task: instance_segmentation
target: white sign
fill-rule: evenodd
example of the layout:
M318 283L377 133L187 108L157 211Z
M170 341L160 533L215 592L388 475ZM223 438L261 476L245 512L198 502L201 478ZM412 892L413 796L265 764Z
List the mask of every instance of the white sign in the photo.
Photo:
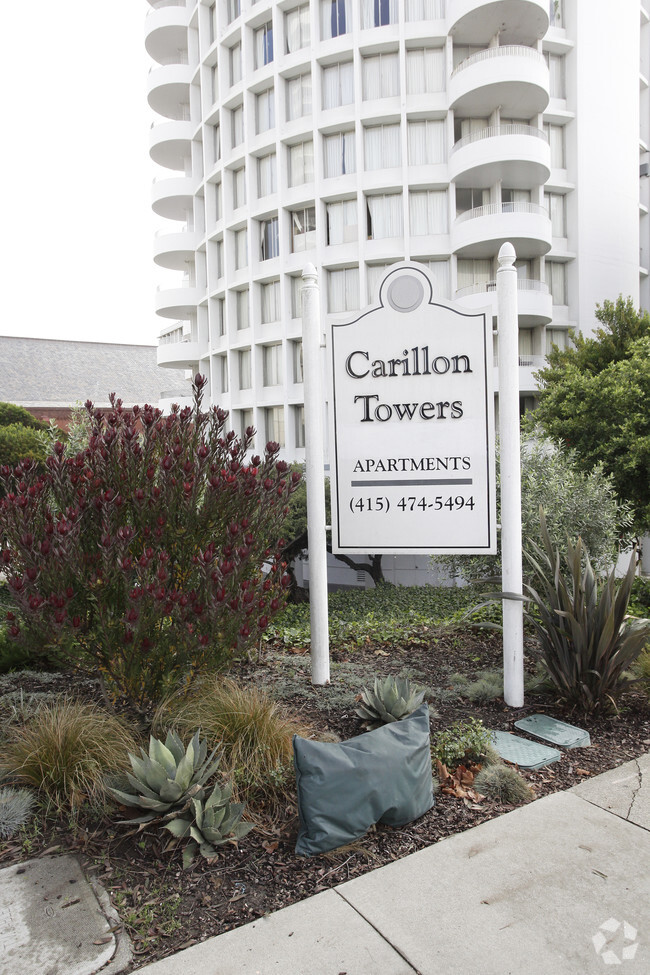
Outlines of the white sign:
M332 544L333 552L389 554L416 553L496 553L493 392L492 312L488 309L475 312L433 300L433 286L425 268L415 264L400 264L391 269L381 283L378 307L368 309L351 322L332 325L330 375Z

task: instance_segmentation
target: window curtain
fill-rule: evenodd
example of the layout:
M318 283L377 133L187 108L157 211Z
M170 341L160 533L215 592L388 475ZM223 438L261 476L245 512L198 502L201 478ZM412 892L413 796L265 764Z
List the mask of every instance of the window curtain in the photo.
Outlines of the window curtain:
M481 284L486 284L493 280L492 267L492 263L490 259L481 260L477 259L458 259L457 264L457 289L461 289Z
M314 155L313 142L310 141L289 147L289 180L291 186L301 185L314 180Z
M263 380L264 386L274 386L281 385L283 380L282 377L283 372L282 367L282 344L275 344L277 345L265 346L263 350Z
M222 392L226 393L229 389L228 364L226 356L220 356L219 359L220 384Z
M263 324L278 321L280 320L280 281L272 281L261 286L261 320Z
M399 56L396 52L363 58L362 62L363 100L400 95L399 74Z
M251 369L251 351L249 350L239 351L239 389L250 389L252 384Z
M411 192L409 198L411 236L421 236L433 234L448 234L448 193L444 191L435 191Z
M324 169L326 178L333 177L356 172L356 148L355 133L353 131L334 134L324 138Z
M302 315L302 289L303 285L302 278L297 276L291 278L291 304L292 318L300 318Z
M323 68L322 78L323 86L323 109L333 108L352 103L354 98L353 89L353 63L349 61L336 64Z
M237 326L238 330L248 329L249 325L249 312L248 289L237 292L236 302L237 320Z
M425 121L412 121L408 123L407 135L408 149L408 159L410 165L424 165L441 163L446 160L446 124L444 120L429 120Z
M236 269L240 269L246 267L248 262L247 257L247 229L243 228L235 233L235 259Z
M233 205L235 210L245 204L246 200L245 185L245 167L241 167L240 169L233 171Z
M410 22L423 20L440 19L445 17L445 0L406 0L406 20Z
M255 32L255 63L257 69L273 61L273 33L272 22L269 22Z
M258 94L256 98L257 118L257 130L258 134L266 131L275 126L274 92L273 87L267 90Z
M263 197L276 191L276 153L271 153L258 159L258 196Z
M231 112L232 130L232 144L234 148L243 142L244 136L244 127L243 106L239 106Z
M310 41L310 17L309 4L305 4L285 14L287 53L292 53L309 45Z
M434 299L450 299L450 265L448 260L433 260L428 262L424 262L430 273L432 279L434 291Z
M295 252L305 250L315 245L315 231L316 227L314 207L306 207L292 213L292 251Z
M366 270L367 292L369 304L376 304L378 301L380 285L384 278L387 270L391 265L392 261L388 263L373 265L367 265Z
M552 296L553 305L566 305L566 283L565 264L563 263L545 260L545 280Z
M367 197L367 204L369 216L369 236L373 239L381 239L402 236L403 229L402 193Z
M544 130L547 134L549 140L551 161L552 168L565 168L564 128L561 126L544 123Z
M445 90L445 53L443 48L430 48L426 49L409 50L406 53L406 71L407 93L413 94L439 92Z
M553 346L557 346L560 350L566 348L568 344L568 334L566 330L562 329L547 328L545 334L546 354L549 354L552 350Z
M399 5L398 0L361 0L361 25L364 29L398 22L398 15Z
M293 120L302 117L311 113L312 104L311 87L311 75L307 73L287 81L287 116L289 120Z
M356 240L358 231L357 214L357 204L355 199L327 204L327 241L330 246Z
M563 195L554 193L546 193L545 198L552 226L552 235L555 237L566 237L565 212L565 200Z
M375 126L364 128L364 138L366 169L371 170L383 168L389 168L401 165L400 124L395 125Z
M321 0L321 35L323 39L326 39L339 36L346 33L349 28L349 14L350 0Z
M292 343L293 357L293 382L297 384L304 382L303 353L303 345L302 341L296 341Z
M283 407L273 407L265 409L265 420L267 440L277 442L281 447L285 446L284 412Z
M294 412L295 434L295 445L297 448L301 448L305 446L305 429L304 406L297 406L292 408Z
M550 79L549 90L550 96L562 99L566 97L564 67L565 63L563 55L547 54L547 60Z
M260 226L261 230L261 259L264 261L279 256L279 238L278 217L262 222Z
M231 75L231 87L240 81L241 81L242 75L241 43L237 43L230 49Z
M347 269L335 270L328 272L328 311L332 313L341 312L359 309L359 268L349 268Z

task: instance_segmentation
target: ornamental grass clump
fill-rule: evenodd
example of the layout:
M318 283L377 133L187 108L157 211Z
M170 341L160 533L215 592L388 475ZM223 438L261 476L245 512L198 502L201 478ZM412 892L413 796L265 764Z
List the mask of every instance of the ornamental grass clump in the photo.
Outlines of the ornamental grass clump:
M133 735L117 718L95 705L62 698L57 701L39 706L24 726L9 728L0 759L0 768L10 779L36 789L57 812L68 811L76 812L85 800L101 807L106 796L106 775L121 771L126 761L128 752L136 747Z
M255 431L250 426L241 438L224 428L228 414L219 408L201 409L205 377L194 377L194 407L174 408L168 416L150 406L128 410L111 394L111 409L104 412L85 403L91 433L86 448L71 457L57 441L44 470L31 461L0 469L0 566L6 575L12 604L5 614L10 638L50 651L54 642L67 662L81 662L99 671L112 702L120 698L147 714L166 692L199 672L227 667L233 655L255 645L285 601L289 582L282 559L282 525L300 475L278 459L279 445L269 441L262 456L246 457Z
M541 546L532 545L532 553L525 553L534 575L534 583L524 585L526 619L537 635L541 660L555 689L562 699L588 713L613 705L630 680L626 673L634 663L650 637L650 619L632 619L628 614L628 605L636 573L637 553L633 550L625 577L618 580L614 568L602 581L597 578L580 538L574 546L569 542L564 560L567 572L563 574L561 554L553 546L541 511Z
M166 700L159 708L154 719L154 729L171 724L183 734L198 726L211 743L222 750L222 767L225 775L232 776L236 793L245 796L249 805L274 805L285 798L295 787L293 776L293 734L310 735L310 729L288 714L263 690L216 675L198 680L184 693L179 693Z
M530 800L533 796L532 790L526 781L516 769L502 763L490 765L481 769L474 779L473 787L475 791L496 801L509 804L516 804Z

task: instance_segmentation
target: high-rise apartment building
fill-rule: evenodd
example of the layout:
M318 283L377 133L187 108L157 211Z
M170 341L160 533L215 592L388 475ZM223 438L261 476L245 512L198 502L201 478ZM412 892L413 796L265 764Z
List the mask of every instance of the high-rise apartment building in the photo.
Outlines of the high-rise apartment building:
M151 158L170 172L154 183L153 210L167 222L155 241L155 262L178 273L178 282L157 292L155 309L165 321L158 352L159 364L207 374L211 400L230 410L235 430L254 424L260 441L279 440L288 457L301 458L304 442L300 303L301 271L309 261L318 269L323 319L347 317L376 299L378 285L391 263L412 259L428 266L439 298L460 300L469 308L495 304L496 255L506 239L515 244L519 282L520 395L524 406L534 398L534 374L552 343L564 345L569 327L591 330L596 302L622 294L649 308L650 234L648 160L650 137L650 32L648 8L633 0L384 0L149 0L145 47L155 63L148 82L148 103L162 117L151 129Z

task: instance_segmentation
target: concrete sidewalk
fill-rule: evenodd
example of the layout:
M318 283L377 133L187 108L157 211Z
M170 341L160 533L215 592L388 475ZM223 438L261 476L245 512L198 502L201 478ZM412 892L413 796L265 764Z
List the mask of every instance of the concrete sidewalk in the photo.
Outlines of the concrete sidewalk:
M138 970L147 975L432 975L452 973L486 975L593 975L622 964L625 975L643 975L650 971L650 754L581 784L569 792L550 795L347 883Z

